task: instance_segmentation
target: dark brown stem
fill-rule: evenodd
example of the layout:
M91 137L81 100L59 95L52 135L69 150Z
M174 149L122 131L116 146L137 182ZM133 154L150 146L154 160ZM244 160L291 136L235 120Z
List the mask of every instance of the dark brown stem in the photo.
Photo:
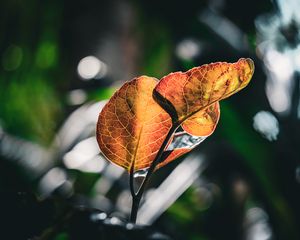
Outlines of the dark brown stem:
M131 194L133 198L137 195L136 194L134 184L134 161L130 169L130 182L129 182Z
M130 222L135 224L136 223L137 215L139 207L140 201L141 201L141 197L139 197L136 195L134 196L132 196L132 205L130 218Z
M180 125L176 124L173 124L167 135L158 152L154 160L151 164L149 168L146 176L140 187L137 192L135 192L134 187L134 166L131 168L130 173L130 186L132 197L132 207L131 211L130 222L135 223L136 223L137 216L139 205L143 195L146 186L150 179L152 174L157 166L161 161L161 159L166 148L171 138L178 127Z

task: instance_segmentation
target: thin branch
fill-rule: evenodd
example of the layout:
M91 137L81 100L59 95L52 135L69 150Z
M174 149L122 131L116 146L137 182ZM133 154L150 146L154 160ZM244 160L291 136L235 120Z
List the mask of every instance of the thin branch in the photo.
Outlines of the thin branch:
M136 196L136 194L134 186L134 165L133 163L130 169L130 182L129 182L131 194L134 199Z
M133 188L133 192L131 188L132 200L132 206L130 220L133 224L134 223L136 222L137 214L140 202L146 186L152 174L157 166L161 161L161 159L166 148L171 138L178 127L180 125L172 123L173 124L167 135L158 152L154 160L151 164L149 168L146 176L139 189L137 193L135 193L134 188L134 186ZM133 181L134 181L133 172L132 168L131 167L130 176L130 186L132 185L133 186Z

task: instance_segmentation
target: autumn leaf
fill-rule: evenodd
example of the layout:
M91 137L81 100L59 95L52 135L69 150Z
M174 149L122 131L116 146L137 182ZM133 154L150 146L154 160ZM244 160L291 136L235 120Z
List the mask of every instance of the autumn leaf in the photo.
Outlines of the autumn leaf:
M175 138L177 142L181 142L186 143L187 146L183 147L183 143L178 146L170 148L173 150L166 150L165 157L162 158L161 162L157 167L157 169L165 165L179 157L189 152L199 145L201 142L214 132L220 116L220 107L218 102L217 102L198 112L186 120L181 124L183 131L182 133L178 132L173 135L172 141L173 143ZM198 139L199 143L195 142L187 144L191 138ZM180 134L185 136L185 138L177 139Z
M171 119L168 113L163 110L152 97L153 90L157 83L157 79L150 77L142 76L125 83L112 97L100 113L97 126L97 139L101 150L106 157L112 162L124 168L129 171L133 164L135 170L146 168L150 166L167 134L172 125Z
M254 65L252 59L240 59L238 62L234 63L219 62L200 66L183 73L179 72L172 73L162 78L156 87L154 93L157 100L172 117L174 124L180 124L187 120L189 121L183 124L186 130L190 131L190 133L197 133L197 130L193 128L198 126L195 121L199 112L216 102L228 97L242 89L249 83L254 72Z
M226 63L222 62L209 64L194 68L184 73L180 72L168 74L157 83L157 79L145 76L139 77L127 82L116 92L103 109L99 116L97 127L97 138L101 151L110 161L124 168L128 171L133 167L134 171L141 169L148 168L155 159L165 139L169 140L156 169L172 161L178 157L190 151L208 136L214 132L220 116L220 109L218 101L230 96L243 88L249 83L254 71L254 65L251 59L241 59L235 63ZM176 142L196 140L194 143L183 148L180 144L171 149L169 148ZM183 129L183 133L174 133L180 125Z
M247 86L251 79L254 72L254 62L250 59L241 59L235 63L229 63L221 62L203 65L192 69L184 73L180 72L172 73L162 78L154 90L154 96L159 103L171 116L174 124L182 127L185 132L193 136L206 137L210 135L214 132L220 116L220 107L218 101L228 97ZM163 166L193 149L196 145L189 148L178 148L173 150L169 154L159 165L159 167Z
M220 109L219 102L215 102L204 109L197 112L193 115L188 118L184 121L183 121L181 125L184 130L190 134L196 136L207 136L211 135L214 131L219 120L220 116Z

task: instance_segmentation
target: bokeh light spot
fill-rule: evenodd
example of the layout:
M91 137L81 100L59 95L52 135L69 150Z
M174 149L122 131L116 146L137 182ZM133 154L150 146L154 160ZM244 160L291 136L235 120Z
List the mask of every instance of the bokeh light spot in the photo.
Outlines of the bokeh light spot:
M57 48L55 44L51 42L43 42L39 47L37 52L36 61L37 66L44 69L51 67L56 63L57 59Z
M199 42L193 39L186 39L182 41L176 46L176 55L180 58L184 60L192 60L200 54L201 48Z
M85 102L87 98L87 95L85 91L81 89L76 89L74 90L73 90L68 93L67 100L70 105L79 105Z
M275 116L271 113L267 111L260 111L254 116L253 121L253 126L255 130L262 134L262 136L263 136L270 141L272 141L277 140L277 136L279 133L279 125L278 121Z
M23 56L23 52L21 47L12 44L6 49L2 57L2 65L5 71L12 71L17 69L20 65L22 61Z
M106 64L101 61L97 58L93 56L88 56L82 59L81 59L78 65L77 70L80 77L84 80L89 80L94 78L98 79L103 77L106 75L107 71L107 69Z

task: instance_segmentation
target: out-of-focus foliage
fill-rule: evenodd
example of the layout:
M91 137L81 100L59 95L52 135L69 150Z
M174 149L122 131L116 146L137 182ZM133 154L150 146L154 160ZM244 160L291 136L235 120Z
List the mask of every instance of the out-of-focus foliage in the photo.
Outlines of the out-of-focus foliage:
M300 4L298 0L252 1L224 0L150 1L118 0L109 1L83 0L71 1L3 0L0 4L0 205L3 231L0 238L9 239L25 239L39 237L46 239L103 239L144 239L152 237L160 239L189 239L299 239L300 208L299 115L299 19ZM139 212L140 223L152 224L151 228L127 225L127 220L131 203L127 175L123 170L107 163L99 151L95 137L95 129L98 113L115 89L131 78L144 74L159 78L171 72L182 71L207 63L221 61L234 62L241 57L249 57L254 60L256 68L252 82L246 90L221 104L221 116L218 128L212 136L184 159L174 161L154 174Z
M56 27L60 25L62 14L62 5L55 3L41 4L36 1L2 1L1 6L1 61L2 65L0 81L1 86L0 91L1 103L0 114L2 123L7 131L13 134L45 144L49 143L54 134L58 124L59 115L61 111L60 95L56 90L57 85L64 77L60 68L61 60L59 45L59 29Z

